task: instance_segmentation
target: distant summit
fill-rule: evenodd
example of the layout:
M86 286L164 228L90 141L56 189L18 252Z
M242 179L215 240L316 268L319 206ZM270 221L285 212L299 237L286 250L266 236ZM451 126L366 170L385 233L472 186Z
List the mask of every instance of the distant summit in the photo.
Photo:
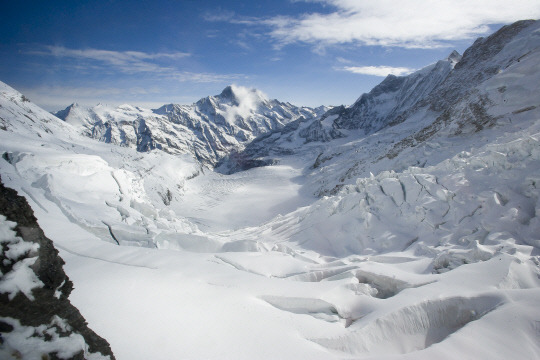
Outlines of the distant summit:
M446 60L454 64L454 66L461 60L462 56L460 53L455 50L453 50L449 56L448 56Z
M224 99L235 99L235 95L233 90L232 85L228 85L230 86L225 87L221 93L218 96Z
M128 147L133 147L140 151L162 150L171 153L190 153L202 163L212 167L231 152L242 150L248 142L263 134L282 128L287 124L298 119L313 119L323 114L329 108L323 107L315 109L307 107L299 107L276 100L269 100L262 91L229 84L219 95L205 97L191 105L168 104L154 110L143 109L126 104L116 107L101 104L90 108L84 108L73 104L64 109L53 114L76 127L84 135L106 142Z

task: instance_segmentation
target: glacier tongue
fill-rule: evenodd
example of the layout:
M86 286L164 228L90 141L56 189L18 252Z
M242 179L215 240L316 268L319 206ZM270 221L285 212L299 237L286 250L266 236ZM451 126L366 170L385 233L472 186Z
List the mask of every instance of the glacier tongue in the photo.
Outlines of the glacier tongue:
M540 22L519 22L475 43L460 59L456 54L404 78L391 77L349 107L306 109L268 99L256 91L232 87L189 106L168 105L153 111L125 105L115 108L102 105L86 110L74 105L61 114L65 122L42 110L5 84L0 84L0 170L3 181L28 199L42 228L60 250L75 286L71 299L95 330L109 340L118 359L223 358L247 359L440 358L534 358L538 353L540 278L540 100ZM252 160L274 165L237 172ZM221 165L221 174L203 165Z

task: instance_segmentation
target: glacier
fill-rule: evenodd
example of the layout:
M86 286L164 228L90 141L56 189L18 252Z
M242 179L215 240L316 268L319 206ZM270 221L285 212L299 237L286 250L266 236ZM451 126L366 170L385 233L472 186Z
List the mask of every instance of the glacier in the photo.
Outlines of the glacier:
M153 110L124 105L117 107L101 105L88 109L73 105L53 116L4 83L0 83L0 173L3 182L28 200L41 227L61 253L66 273L76 286L70 297L95 331L108 340L117 359L226 358L394 359L537 358L540 354L540 137L540 21L523 21L504 27L489 37L479 39L462 55L452 52L449 57L405 77L390 76L350 106L304 108L268 99L259 91L233 86L191 105L172 104Z

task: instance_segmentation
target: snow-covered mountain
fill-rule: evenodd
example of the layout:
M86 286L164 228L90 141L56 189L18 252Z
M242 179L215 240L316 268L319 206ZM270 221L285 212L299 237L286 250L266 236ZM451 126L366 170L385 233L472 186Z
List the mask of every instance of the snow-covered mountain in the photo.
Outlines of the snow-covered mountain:
M361 96L354 104L348 107L336 107L317 119L307 122L295 122L284 128L262 136L252 141L238 157L265 164L279 162L285 156L300 153L307 157L312 156L312 168L305 171L311 178L313 190L318 195L334 194L346 184L354 184L357 177L390 169L401 170L411 166L424 166L437 163L477 144L480 130L511 122L519 113L533 111L539 104L534 92L535 87L534 78L524 81L529 73L535 73L534 63L538 60L538 38L534 21L523 21L506 26L487 38L480 38L461 56L454 51L447 58L407 76L398 77L390 75L370 92ZM226 164L233 172L236 168L233 157L232 164ZM440 152L435 148L444 148Z
M447 58L407 76L388 75L386 79L368 93L361 96L354 104L343 111L334 121L337 128L348 129L362 129L366 135L373 133L387 126L403 121L409 110L429 96L445 81L456 65L461 59L461 55L454 50Z
M126 104L116 107L99 104L90 108L84 108L74 104L54 114L77 128L85 135L109 143L135 148L139 151L148 151L158 149L175 154L191 153L203 164L213 166L224 156L233 151L240 151L245 144L262 134L282 128L289 122L299 119L313 119L325 112L329 108L322 106L316 109L305 107L297 107L289 103L283 103L276 100L270 100L260 91L237 86L228 86L219 95L206 97L191 105L168 104L154 110L143 109Z
M255 119L247 124L240 100L234 101L228 91L189 107L167 106L158 111L120 107L110 124L119 124L125 115L124 135L144 121L152 136L145 144L166 144L155 135L161 118L176 131L183 129L202 145L241 128L253 138L236 142L210 161L193 151L135 149L138 139L126 146L96 141L90 130L100 121L80 115L63 121L48 113L5 84L0 84L0 170L3 182L26 197L44 231L65 258L65 271L76 286L70 297L96 332L107 339L117 359L224 358L259 359L391 359L536 358L540 352L539 333L540 269L540 21L526 21L507 26L487 38L477 40L460 58L457 54L406 77L390 77L349 107L336 107L317 117L298 112L282 121L266 125L262 109L250 113ZM218 164L221 173L202 167L200 163ZM196 111L198 122L185 114ZM197 123L205 139L196 135ZM241 171L254 165L273 164ZM227 117L227 109L239 116Z

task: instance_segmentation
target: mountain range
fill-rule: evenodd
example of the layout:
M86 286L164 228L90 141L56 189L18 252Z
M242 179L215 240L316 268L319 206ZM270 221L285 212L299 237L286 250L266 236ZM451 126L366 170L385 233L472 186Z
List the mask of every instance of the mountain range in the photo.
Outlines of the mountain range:
M321 115L327 108L323 106L313 109L306 107L298 107L290 104L268 99L259 91L236 86L228 86L219 95L206 97L191 105L168 104L154 110L144 109L125 104L118 107L113 107L100 104L90 108L82 108L75 103L55 113L56 116L77 128L84 135L109 143L135 148L139 151L150 151L156 148L172 154L190 153L201 163L212 167L222 158L232 151L237 151L261 134L282 128L288 123L299 119L310 120Z

